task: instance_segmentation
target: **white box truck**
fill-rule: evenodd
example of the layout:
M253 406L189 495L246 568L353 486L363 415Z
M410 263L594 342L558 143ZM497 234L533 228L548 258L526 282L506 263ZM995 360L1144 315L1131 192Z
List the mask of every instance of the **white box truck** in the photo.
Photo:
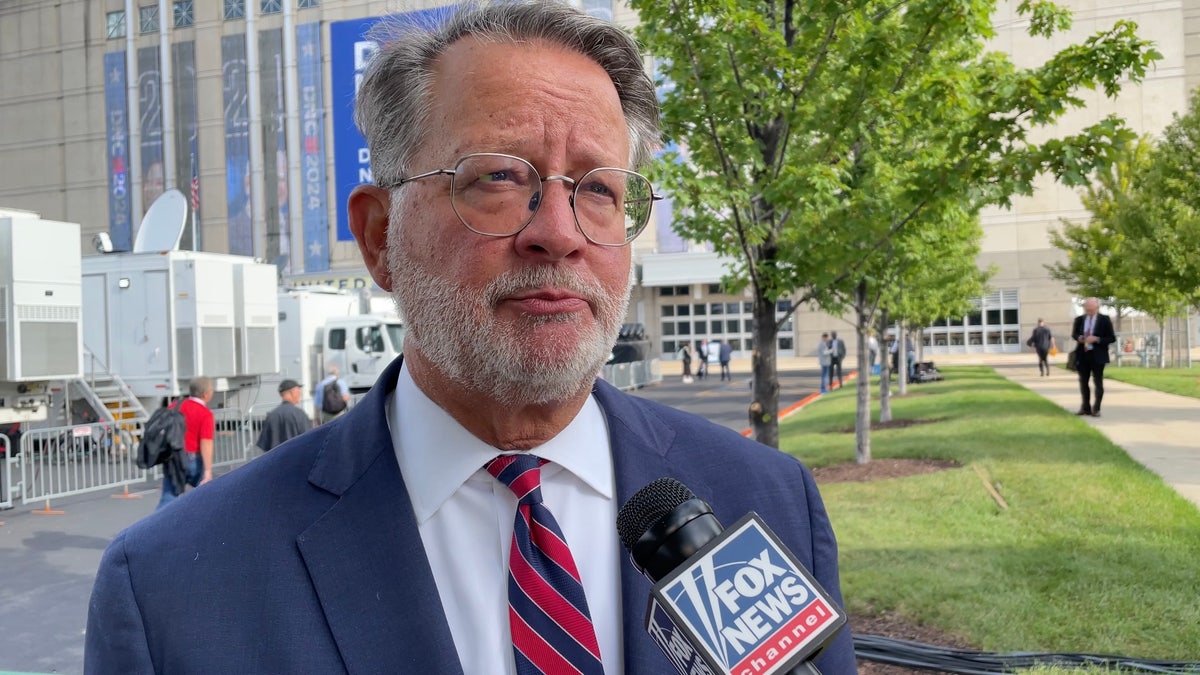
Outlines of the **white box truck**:
M51 383L80 377L83 368L81 342L82 337L81 245L79 224L45 220L33 212L0 208L0 424L46 420L50 403Z
M187 251L167 251L146 253L116 253L84 258L82 274L84 285L84 348L92 355L84 365L89 378L117 374L149 410L157 406L161 398L186 394L188 381L199 374L213 378L218 393L256 386L260 378L278 372L276 281L275 268L243 256Z
M362 295L309 287L282 290L278 295L280 372L276 382L285 378L294 379L302 384L307 397L311 397L316 383L325 377L327 365L335 365L354 393L364 392L371 387L384 367L401 353L404 330L402 322L395 312L382 309L390 304L390 300L378 298L365 299ZM273 393L267 400L275 400ZM366 308L371 313L361 313Z

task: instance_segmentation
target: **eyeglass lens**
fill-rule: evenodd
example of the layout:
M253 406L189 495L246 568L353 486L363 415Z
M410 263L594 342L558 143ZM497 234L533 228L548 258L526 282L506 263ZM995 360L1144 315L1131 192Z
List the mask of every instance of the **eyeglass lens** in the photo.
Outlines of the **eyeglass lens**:
M467 156L458 163L453 177L452 206L465 225L480 234L507 236L520 231L534 216L542 198L542 180L533 166L518 158L493 153ZM613 168L604 168L590 171L574 185L573 204L576 221L585 235L596 244L618 245L637 237L648 221L652 202L652 188L648 180L636 173Z

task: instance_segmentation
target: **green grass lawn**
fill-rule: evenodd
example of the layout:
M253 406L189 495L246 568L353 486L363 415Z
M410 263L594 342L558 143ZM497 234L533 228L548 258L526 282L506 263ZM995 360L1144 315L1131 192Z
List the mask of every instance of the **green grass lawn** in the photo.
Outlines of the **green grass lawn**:
M1104 372L1106 378L1112 379L1169 393L1196 398L1200 398L1200 365L1189 368L1172 368L1160 369L1156 368L1124 367L1117 368L1109 366Z
M1200 511L1080 419L984 367L944 368L945 382L910 386L908 396L892 398L894 418L936 421L872 433L873 458L933 458L957 460L961 468L912 477L865 483L833 483L820 486L839 541L844 596L851 615L893 612L960 637L977 648L992 651L1052 651L1118 654L1145 659L1200 660ZM781 425L781 447L814 467L854 461L854 387L828 395ZM990 497L974 467L983 470L1010 506L1005 511Z

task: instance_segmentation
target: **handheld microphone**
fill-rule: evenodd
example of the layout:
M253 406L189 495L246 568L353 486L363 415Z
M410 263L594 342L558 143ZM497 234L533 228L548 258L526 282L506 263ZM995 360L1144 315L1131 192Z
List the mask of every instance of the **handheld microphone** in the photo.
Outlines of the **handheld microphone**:
M646 629L681 674L710 673L714 675L820 675L809 661L846 623L845 613L753 511L725 530L707 505L685 486L671 478L659 478L641 489L619 510L617 531L635 566L654 583L647 608Z

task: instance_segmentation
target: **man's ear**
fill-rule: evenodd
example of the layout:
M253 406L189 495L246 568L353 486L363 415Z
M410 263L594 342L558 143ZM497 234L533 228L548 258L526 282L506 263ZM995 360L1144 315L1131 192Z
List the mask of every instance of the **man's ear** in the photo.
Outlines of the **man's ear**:
M385 291L392 291L387 249L387 235L389 226L390 196L388 191L373 185L360 185L353 190L347 204L349 227L357 243L366 267L377 285Z

